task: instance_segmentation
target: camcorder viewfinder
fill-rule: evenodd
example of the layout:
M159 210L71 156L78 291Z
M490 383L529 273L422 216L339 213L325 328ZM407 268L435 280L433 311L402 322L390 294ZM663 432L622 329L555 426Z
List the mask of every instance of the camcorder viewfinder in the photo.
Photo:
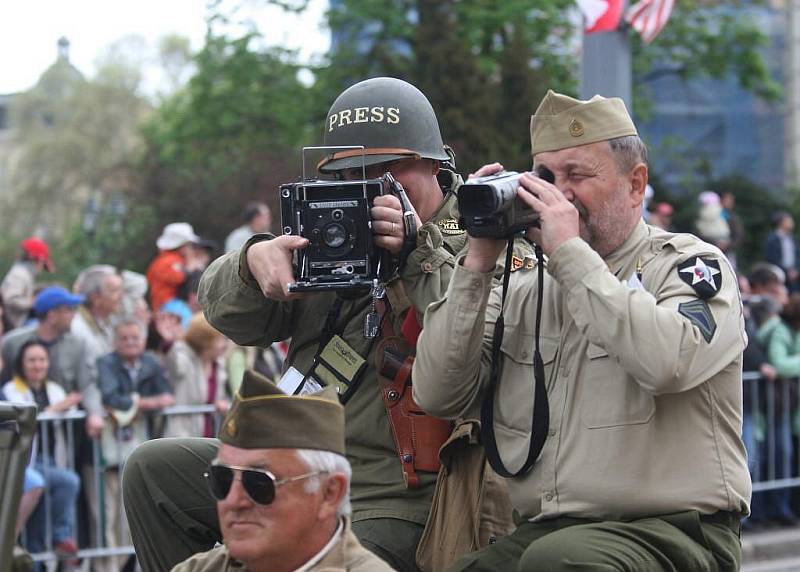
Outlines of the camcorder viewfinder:
M516 196L521 174L513 171L503 171L492 175L469 179L458 190L459 225L472 236L480 238L508 238L533 226L539 226L539 214ZM555 180L552 172L547 169L543 169L536 175L552 184Z
M401 185L388 173L379 178L348 181L338 180L302 179L297 182L280 185L280 203L283 234L302 236L310 242L305 249L295 251L294 270L295 282L289 285L289 292L305 292L372 288L376 280L381 284L387 281L398 271L398 260L387 251L374 245L370 210L375 197L391 193L406 196Z

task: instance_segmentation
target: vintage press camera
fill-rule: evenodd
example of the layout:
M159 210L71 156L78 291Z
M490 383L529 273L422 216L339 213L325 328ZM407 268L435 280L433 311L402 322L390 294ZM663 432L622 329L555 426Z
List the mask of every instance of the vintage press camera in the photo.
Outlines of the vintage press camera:
M374 246L370 210L375 197L389 193L404 194L402 186L388 173L378 179L351 181L305 180L280 186L281 217L283 233L302 236L310 241L305 249L296 252L295 269L295 282L289 285L290 292L300 292L366 288L373 286L376 280L380 283L388 281L398 269L398 262L390 253Z
M520 173L509 171L503 171L493 175L469 179L458 191L459 224L472 236L484 238L507 238L530 227L539 225L539 214L515 196L519 183ZM543 169L536 175L552 184L555 180L552 172L547 169Z

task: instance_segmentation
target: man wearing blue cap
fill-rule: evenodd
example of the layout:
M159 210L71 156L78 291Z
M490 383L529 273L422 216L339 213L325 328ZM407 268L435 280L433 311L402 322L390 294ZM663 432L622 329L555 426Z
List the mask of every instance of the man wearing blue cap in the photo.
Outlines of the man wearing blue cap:
M33 306L38 322L12 331L2 338L0 349L4 365L0 381L5 382L11 378L11 370L17 354L22 345L29 340L35 339L43 343L49 350L51 361L48 377L59 384L67 392L80 391L83 396L82 403L88 414L86 420L87 433L93 437L98 435L103 425L101 400L96 385L91 382L87 350L84 342L70 332L71 324L77 309L84 302L84 296L72 294L61 286L52 286L43 289L36 295Z

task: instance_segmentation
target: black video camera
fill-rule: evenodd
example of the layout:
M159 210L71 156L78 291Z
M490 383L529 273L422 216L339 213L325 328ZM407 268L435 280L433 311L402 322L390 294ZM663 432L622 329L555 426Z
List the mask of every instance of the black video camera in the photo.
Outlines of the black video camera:
M516 196L521 174L513 171L503 171L497 174L470 179L458 190L459 223L471 236L483 238L507 238L532 226L539 226L539 215ZM552 184L555 180L551 171L544 169L537 175Z
M373 286L375 280L385 282L393 276L398 268L398 262L389 252L374 246L370 208L375 197L389 193L404 194L402 186L388 173L377 179L353 181L305 180L280 186L281 217L283 234L301 236L309 240L309 245L304 249L296 252L295 271L296 282L289 285L290 292L300 292L366 288Z

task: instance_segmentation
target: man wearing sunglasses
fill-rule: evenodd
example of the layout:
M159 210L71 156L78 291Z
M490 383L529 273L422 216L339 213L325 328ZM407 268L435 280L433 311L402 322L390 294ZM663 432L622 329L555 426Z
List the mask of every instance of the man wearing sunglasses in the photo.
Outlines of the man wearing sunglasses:
M287 396L263 376L248 371L232 407L221 425L219 453L203 473L210 491L215 500L224 544L194 556L172 568L176 572L216 572L229 570L283 572L322 570L329 571L387 572L392 569L376 556L362 547L350 529L349 489L351 469L344 455L344 411L333 388L308 396Z

